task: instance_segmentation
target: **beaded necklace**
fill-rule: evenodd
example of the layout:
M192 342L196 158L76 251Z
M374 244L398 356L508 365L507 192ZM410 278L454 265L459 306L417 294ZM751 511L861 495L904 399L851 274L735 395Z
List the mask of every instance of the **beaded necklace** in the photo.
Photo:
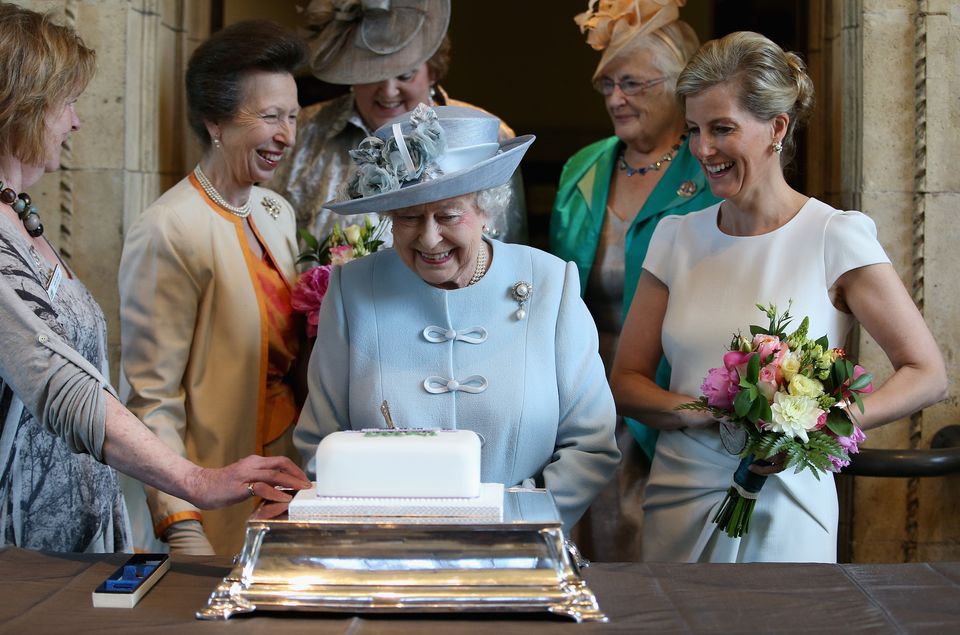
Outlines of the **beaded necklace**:
M658 160L645 167L634 168L627 163L625 157L625 147L621 152L618 158L618 166L621 171L625 171L627 176L631 177L637 174L642 176L651 171L659 171L663 164L670 162L676 155L686 138L686 133L683 133L678 142L671 147L670 151L661 156Z
M202 170L199 164L194 168L194 174L202 188L212 201L225 210L241 218L246 218L250 213L249 200L241 206L234 206L227 202L224 198L214 187Z
M40 237L43 233L44 229L39 217L37 209L32 203L30 196L25 191L18 194L12 189L4 186L4 182L0 181L0 201L12 207L22 222L29 235L34 238Z

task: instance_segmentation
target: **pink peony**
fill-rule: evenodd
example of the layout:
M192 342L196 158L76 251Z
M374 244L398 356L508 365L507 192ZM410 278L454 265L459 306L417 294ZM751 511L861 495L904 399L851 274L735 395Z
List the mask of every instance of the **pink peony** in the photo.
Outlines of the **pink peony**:
M712 407L724 409L730 409L739 390L739 379L735 370L723 368L711 368L700 387L702 393L707 399L707 403Z
M307 335L314 338L317 334L317 328L321 303L328 289L332 265L322 265L311 268L300 276L291 296L291 304L293 309L306 315L307 319Z
M343 265L353 260L353 248L348 245L340 245L329 248L329 257L331 265Z

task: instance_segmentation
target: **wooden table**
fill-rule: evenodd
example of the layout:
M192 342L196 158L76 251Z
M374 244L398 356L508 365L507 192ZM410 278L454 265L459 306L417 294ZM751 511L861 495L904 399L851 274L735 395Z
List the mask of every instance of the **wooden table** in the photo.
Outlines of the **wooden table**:
M584 571L584 576L611 621L607 624L579 624L538 614L360 616L341 614L299 613L252 614L221 622L196 621L193 617L218 582L230 571L229 558L175 558L170 570L134 609L93 609L90 592L126 559L124 554L92 555L43 553L14 548L0 548L0 633L178 633L211 632L235 634L261 632L326 634L461 633L465 634L608 633L730 633L787 632L830 633L960 633L960 563L861 565L782 564L729 565L614 563L597 563Z

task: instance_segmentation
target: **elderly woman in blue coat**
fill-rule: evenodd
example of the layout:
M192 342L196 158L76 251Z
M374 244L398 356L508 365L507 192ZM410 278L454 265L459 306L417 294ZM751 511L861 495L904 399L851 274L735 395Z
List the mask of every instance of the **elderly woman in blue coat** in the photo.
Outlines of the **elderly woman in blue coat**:
M509 201L508 181L534 138L530 135L498 143L498 120L477 109L422 106L384 126L351 153L358 169L341 190L341 201L326 206L340 215L374 211L391 215L394 229L394 246L335 269L320 310L317 342L310 362L308 399L295 432L295 440L307 463L308 475L315 476L315 447L324 436L336 430L383 427L380 405L386 399L397 422L404 426L470 429L484 438L480 478L485 482L545 487L553 494L566 529L570 529L614 472L620 455L614 439L615 409L598 352L597 331L580 295L577 266L535 249L484 238L484 224Z

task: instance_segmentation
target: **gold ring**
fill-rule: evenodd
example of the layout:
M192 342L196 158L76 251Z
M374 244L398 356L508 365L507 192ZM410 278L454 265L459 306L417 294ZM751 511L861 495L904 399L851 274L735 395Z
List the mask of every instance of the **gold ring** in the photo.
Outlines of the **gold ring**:
M246 486L248 492L251 497L255 497L256 495L254 489L254 483L252 482L248 482Z

